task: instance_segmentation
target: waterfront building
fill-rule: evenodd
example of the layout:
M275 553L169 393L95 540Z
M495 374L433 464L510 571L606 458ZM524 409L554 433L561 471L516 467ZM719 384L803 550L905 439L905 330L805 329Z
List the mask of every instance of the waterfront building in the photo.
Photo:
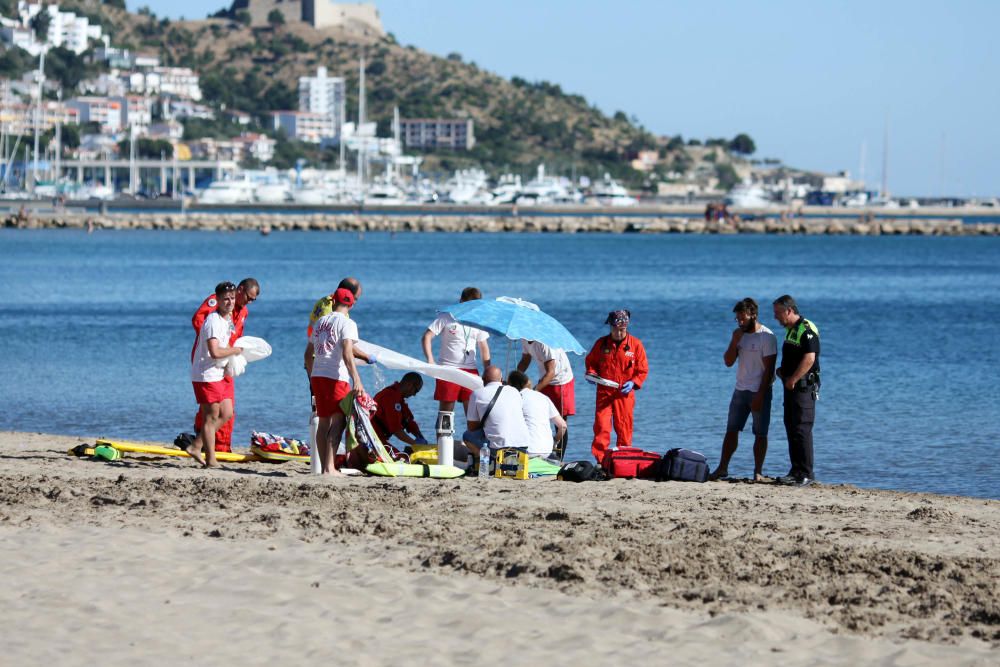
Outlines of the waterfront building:
M34 133L35 123L34 106L14 101L4 97L4 102L0 106L0 124L7 135L21 135L26 136ZM39 112L39 130L43 132L53 129L57 124L66 125L78 125L80 121L80 115L78 110L55 101L45 101Z
M333 117L323 114L300 111L275 111L270 113L272 120L272 125L275 130L284 130L288 138L309 143L322 143L333 142L337 136L337 128L333 124Z
M77 110L79 114L79 122L83 124L93 122L99 125L102 133L110 134L115 133L122 129L125 121L122 102L118 99L106 97L85 96L70 99L65 102L66 106Z
M446 148L460 150L470 150L475 144L473 119L402 119L400 122L402 139L405 146L409 148Z
M328 77L327 68L322 66L317 69L316 77L299 77L299 111L326 115L331 117L333 126L339 137L339 130L345 120L346 91L344 77Z

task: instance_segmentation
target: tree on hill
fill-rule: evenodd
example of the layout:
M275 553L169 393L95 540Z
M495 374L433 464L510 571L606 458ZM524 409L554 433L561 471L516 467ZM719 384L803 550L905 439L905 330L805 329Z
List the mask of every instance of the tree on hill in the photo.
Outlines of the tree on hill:
M45 42L47 38L48 32L51 22L51 18L48 13L49 12L42 10L31 19L30 26L34 32L38 41Z
M267 16L267 21L271 28L276 28L285 24L285 18L283 13L278 9L272 9Z
M753 154L756 150L755 144L751 137L744 133L740 133L729 142L728 147L730 151L736 153L747 156Z

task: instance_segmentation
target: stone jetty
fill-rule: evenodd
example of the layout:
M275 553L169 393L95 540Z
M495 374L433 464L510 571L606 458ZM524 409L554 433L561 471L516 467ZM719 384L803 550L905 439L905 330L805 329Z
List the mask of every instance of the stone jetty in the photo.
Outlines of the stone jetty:
M368 211L364 213L211 213L202 212L112 213L99 214L85 211L68 209L64 210L39 210L8 214L3 223L6 228L43 228L193 230L220 231L257 231L264 233L287 231L408 232L464 232L497 233L502 232L692 234L790 234L813 235L883 235L994 236L1000 234L1000 223L965 224L959 219L925 218L800 218L707 222L702 219L686 217L646 217L603 215L588 216L574 215L514 216L414 214L386 215Z

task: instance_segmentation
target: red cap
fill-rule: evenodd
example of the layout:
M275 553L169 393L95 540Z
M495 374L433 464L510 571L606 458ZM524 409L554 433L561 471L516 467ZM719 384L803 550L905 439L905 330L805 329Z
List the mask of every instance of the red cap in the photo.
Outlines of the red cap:
M333 295L334 301L338 304L350 306L354 306L355 298L351 291L345 288L338 288Z

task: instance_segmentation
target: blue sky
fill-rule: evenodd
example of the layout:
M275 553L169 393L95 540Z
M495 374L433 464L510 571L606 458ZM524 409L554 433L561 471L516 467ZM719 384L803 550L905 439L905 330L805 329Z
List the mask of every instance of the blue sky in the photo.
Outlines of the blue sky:
M703 138L747 132L755 139L760 157L776 157L793 166L831 171L859 172L862 144L866 145L865 177L872 186L880 183L884 125L889 122L889 188L895 194L1000 195L1000 47L996 46L996 31L1000 23L1000 1L909 2L883 1L671 2L667 0L491 0L381 0L377 3L385 26L400 42L443 55L453 51L497 74L558 83L567 91L581 94L607 112L623 110L655 133ZM198 0L128 0L130 10L146 4L159 16L199 18L225 5Z

